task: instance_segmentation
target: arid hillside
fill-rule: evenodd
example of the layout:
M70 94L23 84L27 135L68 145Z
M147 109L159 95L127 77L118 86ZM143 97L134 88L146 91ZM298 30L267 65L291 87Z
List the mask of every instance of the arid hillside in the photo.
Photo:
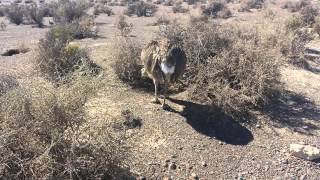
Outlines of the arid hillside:
M320 6L316 0L247 0L177 1L173 0L137 1L113 1L109 0L75 1L66 0L50 1L0 1L0 179L159 179L163 180L188 179L288 179L315 180L320 179ZM165 52L166 58L172 47L179 48L185 53L187 60L186 68L183 76L169 87L166 109L154 101L154 86L151 78L141 76L142 65L140 58L142 49L151 41L160 42L165 39L172 45L157 52ZM160 102L163 102L164 85L160 85Z

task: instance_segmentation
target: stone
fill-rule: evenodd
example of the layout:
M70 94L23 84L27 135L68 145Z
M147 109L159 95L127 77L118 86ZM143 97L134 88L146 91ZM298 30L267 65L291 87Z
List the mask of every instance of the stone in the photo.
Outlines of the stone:
M308 145L296 144L290 144L290 153L294 156L310 161L315 160L320 158L320 150L319 148Z
M201 165L204 167L207 167L207 163L204 161L202 163L201 161Z
M192 173L191 176L193 179L199 179L198 175L196 173Z
M258 124L257 123L256 128L261 128L261 126L262 125Z
M300 180L307 180L307 175L305 174L301 176L300 175Z
M175 170L177 167L175 163L171 163L169 166L169 167L171 170Z
M170 177L164 177L163 180L172 180L172 178Z

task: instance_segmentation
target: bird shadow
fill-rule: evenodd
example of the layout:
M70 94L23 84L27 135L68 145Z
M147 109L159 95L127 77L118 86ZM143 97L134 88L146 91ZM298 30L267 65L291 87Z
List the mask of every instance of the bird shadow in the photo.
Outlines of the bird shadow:
M320 110L315 103L310 100L304 96L298 94L291 91L285 91L279 98L268 105L263 111L270 116L274 126L279 127L288 127L294 131L299 132L305 134L313 135L315 130L317 130L320 128L313 123L320 123Z
M254 139L253 135L250 130L217 108L212 108L212 106L204 105L195 103L188 101L181 100L170 98L167 99L176 104L184 106L183 111L181 112L175 110L169 107L169 111L179 114L186 118L186 122L196 131L211 138L215 138L228 144L237 145L246 145Z

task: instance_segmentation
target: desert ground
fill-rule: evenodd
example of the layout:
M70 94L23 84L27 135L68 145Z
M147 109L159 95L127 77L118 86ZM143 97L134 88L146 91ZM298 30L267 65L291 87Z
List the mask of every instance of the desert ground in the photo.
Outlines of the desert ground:
M103 69L103 86L94 96L89 98L85 105L85 109L90 118L86 125L94 129L105 131L116 131L104 126L113 123L119 119L123 111L129 110L142 121L138 128L129 129L124 132L126 146L130 149L129 157L124 161L134 179L201 179L205 180L222 179L320 179L320 161L310 161L292 156L288 150L291 143L304 143L319 147L320 135L320 76L319 71L312 71L289 64L281 66L281 79L284 89L279 101L255 112L256 122L245 121L239 122L227 115L216 115L211 112L208 105L199 103L188 98L186 91L171 93L168 103L171 111L163 110L160 105L149 102L153 99L153 87L145 88L135 88L122 82L116 75L112 66L112 45L115 38L119 35L116 23L118 17L124 10L126 6L110 6L114 14L110 16L103 14L98 15L94 20L99 30L97 38L88 38L72 41L88 51L92 60ZM13 76L21 83L37 81L42 84L43 79L35 68L34 63L39 41L50 28L49 18L45 18L45 28L38 28L31 25L15 25L11 23L4 17L0 17L0 21L7 24L6 30L0 32L0 48L1 52L11 48L28 47L31 51L10 56L0 56L0 74ZM158 11L151 17L126 17L127 21L133 24L133 30L130 35L131 40L145 44L156 37L160 26L151 26L160 16L165 16L171 20L175 19L180 22L187 23L190 16L199 14L199 10L185 4L191 11L187 13L173 13L171 7L158 4ZM277 17L286 18L294 14L281 7L284 1L275 1L275 3L268 3L267 7L249 12L238 12L239 3L233 3L229 5L233 15L227 19L215 19L221 23L239 22L244 23L260 23L264 21L264 14L271 9ZM318 36L306 46L320 49L320 41ZM315 69L320 68L320 61L313 63Z

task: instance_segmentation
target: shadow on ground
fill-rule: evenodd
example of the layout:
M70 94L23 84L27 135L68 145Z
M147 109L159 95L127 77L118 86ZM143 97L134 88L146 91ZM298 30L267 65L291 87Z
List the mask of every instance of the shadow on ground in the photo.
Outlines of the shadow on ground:
M229 116L225 114L218 110L213 110L212 107L191 102L169 98L171 102L184 106L183 112L174 111L176 110L171 109L172 112L178 113L182 116L186 118L186 122L194 129L198 132L205 135L209 137L213 137L228 144L237 145L246 145L254 139L253 135L250 130L245 127L238 122L234 120Z
M275 124L274 125L278 127L287 127L301 133L308 134L312 135L314 131L320 128L310 122L320 122L320 110L315 103L309 100L303 96L290 91L285 91L280 97L277 101L272 103L266 107L265 112L270 116L272 120Z

